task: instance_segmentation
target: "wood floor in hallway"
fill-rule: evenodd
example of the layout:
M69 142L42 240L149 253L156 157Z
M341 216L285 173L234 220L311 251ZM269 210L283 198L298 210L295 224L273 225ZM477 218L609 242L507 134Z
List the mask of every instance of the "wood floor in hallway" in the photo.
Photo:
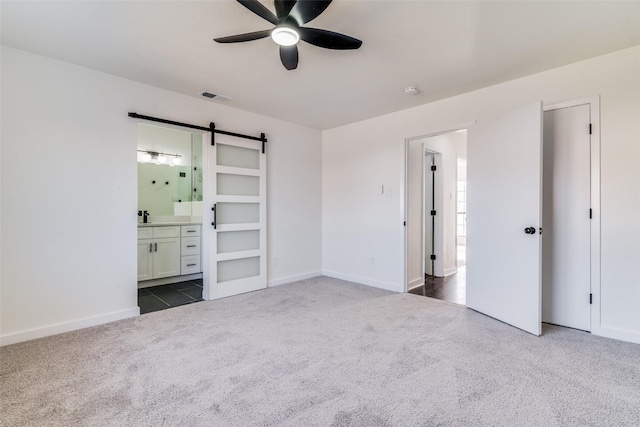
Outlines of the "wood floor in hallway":
M457 273L444 277L438 277L428 276L423 285L409 291L409 293L420 295L455 303L457 304L466 305L466 266L458 268Z

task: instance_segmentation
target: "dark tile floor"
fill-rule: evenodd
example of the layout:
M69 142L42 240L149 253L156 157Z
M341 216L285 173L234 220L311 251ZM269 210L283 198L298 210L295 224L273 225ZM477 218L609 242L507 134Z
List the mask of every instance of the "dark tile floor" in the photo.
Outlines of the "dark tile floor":
M138 304L140 308L140 313L144 314L169 308L192 303L202 301L202 279L194 280L171 284L138 289Z
M466 303L466 269L464 266L459 268L457 273L443 278L428 276L424 285L410 290L409 293L430 297L455 303L465 305Z

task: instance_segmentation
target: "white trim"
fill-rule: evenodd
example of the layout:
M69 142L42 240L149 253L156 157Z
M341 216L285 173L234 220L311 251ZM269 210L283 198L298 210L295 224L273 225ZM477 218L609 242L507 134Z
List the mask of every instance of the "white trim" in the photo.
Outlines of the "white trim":
M0 336L0 346L4 346L35 339L77 330L138 316L140 315L140 310L138 306L124 310L71 321L59 323L39 328L32 329Z
M281 278L268 281L267 287L274 287L282 285L312 278L322 276L322 270L316 270L318 271L313 271L297 275L289 276Z
M401 194L403 199L401 200L402 214L404 222L406 223L408 214L408 160L409 144L411 141L423 139L465 130L476 124L478 120L474 120L449 129L420 136L405 138L404 169L404 190ZM404 273L402 289L407 293L409 289L408 268L408 246L407 227L405 224L403 233L404 243L403 249L404 251ZM394 284L379 282L374 282L383 284L382 286L370 285L376 287L401 292L401 290L397 290L397 286ZM353 281L360 283L365 283L358 280L357 276ZM438 267L434 264L434 275ZM436 198L436 203L439 209L438 201ZM423 239L423 247L424 245L424 237ZM424 263L424 255L422 262ZM422 251L424 253L424 247ZM422 197L424 198L424 193Z
M592 334L607 338L625 341L633 343L640 344L640 333L632 331L600 326L597 329L597 334L595 331L595 327L591 328L593 329Z
M255 176L260 177L260 170L254 169L243 168L224 166L219 166L219 164L216 168L216 173L227 174L239 175L250 176Z
M264 227L259 223L245 223L243 224L226 224L217 226L217 232L237 231L260 230Z
M203 273L195 273L187 275L169 277L142 281L138 281L138 289L141 289L155 286L182 282L186 281L195 280L203 278Z
M599 105L599 95L589 97L581 98L576 100L561 102L553 104L543 105L543 111L548 111L565 108L573 107L581 105L590 104L595 104Z
M405 138L405 142L409 141L422 139L434 137L456 132L467 130L473 125L477 124L477 120L473 120L456 127L450 128L450 129L437 132L415 137Z
M575 100L543 106L543 111L547 111L584 105L590 105L590 122L592 126L591 143L591 207L592 211L591 230L591 290L593 301L591 308L591 334L634 342L640 342L640 334L601 326L601 204L601 197L600 193L601 179L600 150L601 143L600 138L600 95Z
M217 203L256 203L256 204L261 202L261 196L244 196L222 195L217 195Z
M417 278L410 281L408 285L408 290L411 290L421 286L424 285L425 281L424 277L420 278Z
M212 154L211 144L212 132L203 133L202 142L202 171L203 183L202 194L203 198L201 206L202 206L201 249L201 264L203 279L203 292L202 296L204 300L211 300L210 283L211 271L208 260L210 256L211 249L208 243L210 241L213 230L212 225L213 217L213 213L211 209L213 202L210 196L211 191L209 187L211 185L208 180L210 172L209 162L209 158Z
M433 231L434 235L434 242L436 259L434 265L433 275L436 277L442 277L444 274L444 222L444 183L442 153L437 152L426 149L424 151L430 151L433 156L433 163L436 167L436 172L434 175L434 195L435 209L437 213L435 217L435 226ZM424 248L424 238L422 244ZM421 196L424 198L424 194ZM423 147L424 150L424 142Z
M240 259L256 257L262 256L262 249L251 250L234 252L218 253L217 256L217 261L224 261Z
M458 267L452 267L445 270L444 271L444 277L449 276L457 273L458 269Z
M378 288L395 292L405 292L403 284L392 283L386 282L377 281L357 276L349 275L327 270L323 270L322 275L329 277L343 280Z
M261 152L261 141L255 140L242 140L232 135L216 134L215 138L215 145L229 145L253 150Z

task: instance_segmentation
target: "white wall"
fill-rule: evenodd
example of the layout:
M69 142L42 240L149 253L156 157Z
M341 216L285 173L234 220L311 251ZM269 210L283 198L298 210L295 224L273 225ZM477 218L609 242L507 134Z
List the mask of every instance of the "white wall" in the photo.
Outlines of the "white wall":
M407 151L408 151L407 160L407 236L406 234L408 253L407 262L407 289L411 289L419 285L424 284L422 248L424 230L423 226L424 194L424 175L423 171L424 153L421 140L413 140L408 142Z
M640 148L640 45L632 48L425 105L323 132L323 269L326 274L402 292L404 276L403 210L404 148L406 139L459 128L473 121L497 115L513 108L541 99L547 104L578 99L601 94L601 214L601 301L593 301L600 306L601 324L591 326L594 333L640 342L640 287L637 279L640 275L640 227L640 192L634 190L640 182L640 170L637 166ZM391 198L380 198L374 189L382 182L397 190ZM371 267L366 260L376 256L377 264Z
M197 99L2 46L2 118L1 218L2 237L0 331L2 343L6 344L104 322L137 314L136 253L136 175L137 121L126 116L129 111L206 126L211 120L221 129L255 135L265 132L268 138L268 255L278 257L278 266L269 268L268 281L272 285L319 274L321 266L321 132Z
M166 164L161 164L155 162L138 162L137 168L138 172L138 210L147 210L151 217L158 216L192 216L191 199L193 195L194 181L192 162L195 153L192 153L192 136L196 137L197 144L201 144L202 135L176 129L144 124L138 124L137 131L137 146L138 150L180 155L180 165L174 167L170 156ZM179 173L185 173L186 177L180 177ZM202 216L197 211L195 215ZM195 150L201 152L201 148ZM140 216L138 222L142 222ZM158 221L154 217L153 221Z
M192 139L192 132L185 131L153 125L140 124L137 129L137 146L138 150L161 152L172 154L177 154L181 156L181 165L186 166L191 165L192 159L192 149L191 145ZM171 161L171 156L168 161Z

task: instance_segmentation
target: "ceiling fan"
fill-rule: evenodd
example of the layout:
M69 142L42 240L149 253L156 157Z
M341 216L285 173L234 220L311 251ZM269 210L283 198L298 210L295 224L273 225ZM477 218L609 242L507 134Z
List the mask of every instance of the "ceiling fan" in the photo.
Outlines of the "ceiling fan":
M275 15L257 0L236 0L254 13L273 24L276 28L213 39L219 43L233 43L251 41L271 36L274 41L279 45L281 62L287 70L295 69L298 64L298 55L297 42L302 40L313 45L329 49L343 50L352 49L357 49L361 46L362 41L346 35L326 30L306 27L302 26L319 16L329 5L332 0L273 0L276 11Z

